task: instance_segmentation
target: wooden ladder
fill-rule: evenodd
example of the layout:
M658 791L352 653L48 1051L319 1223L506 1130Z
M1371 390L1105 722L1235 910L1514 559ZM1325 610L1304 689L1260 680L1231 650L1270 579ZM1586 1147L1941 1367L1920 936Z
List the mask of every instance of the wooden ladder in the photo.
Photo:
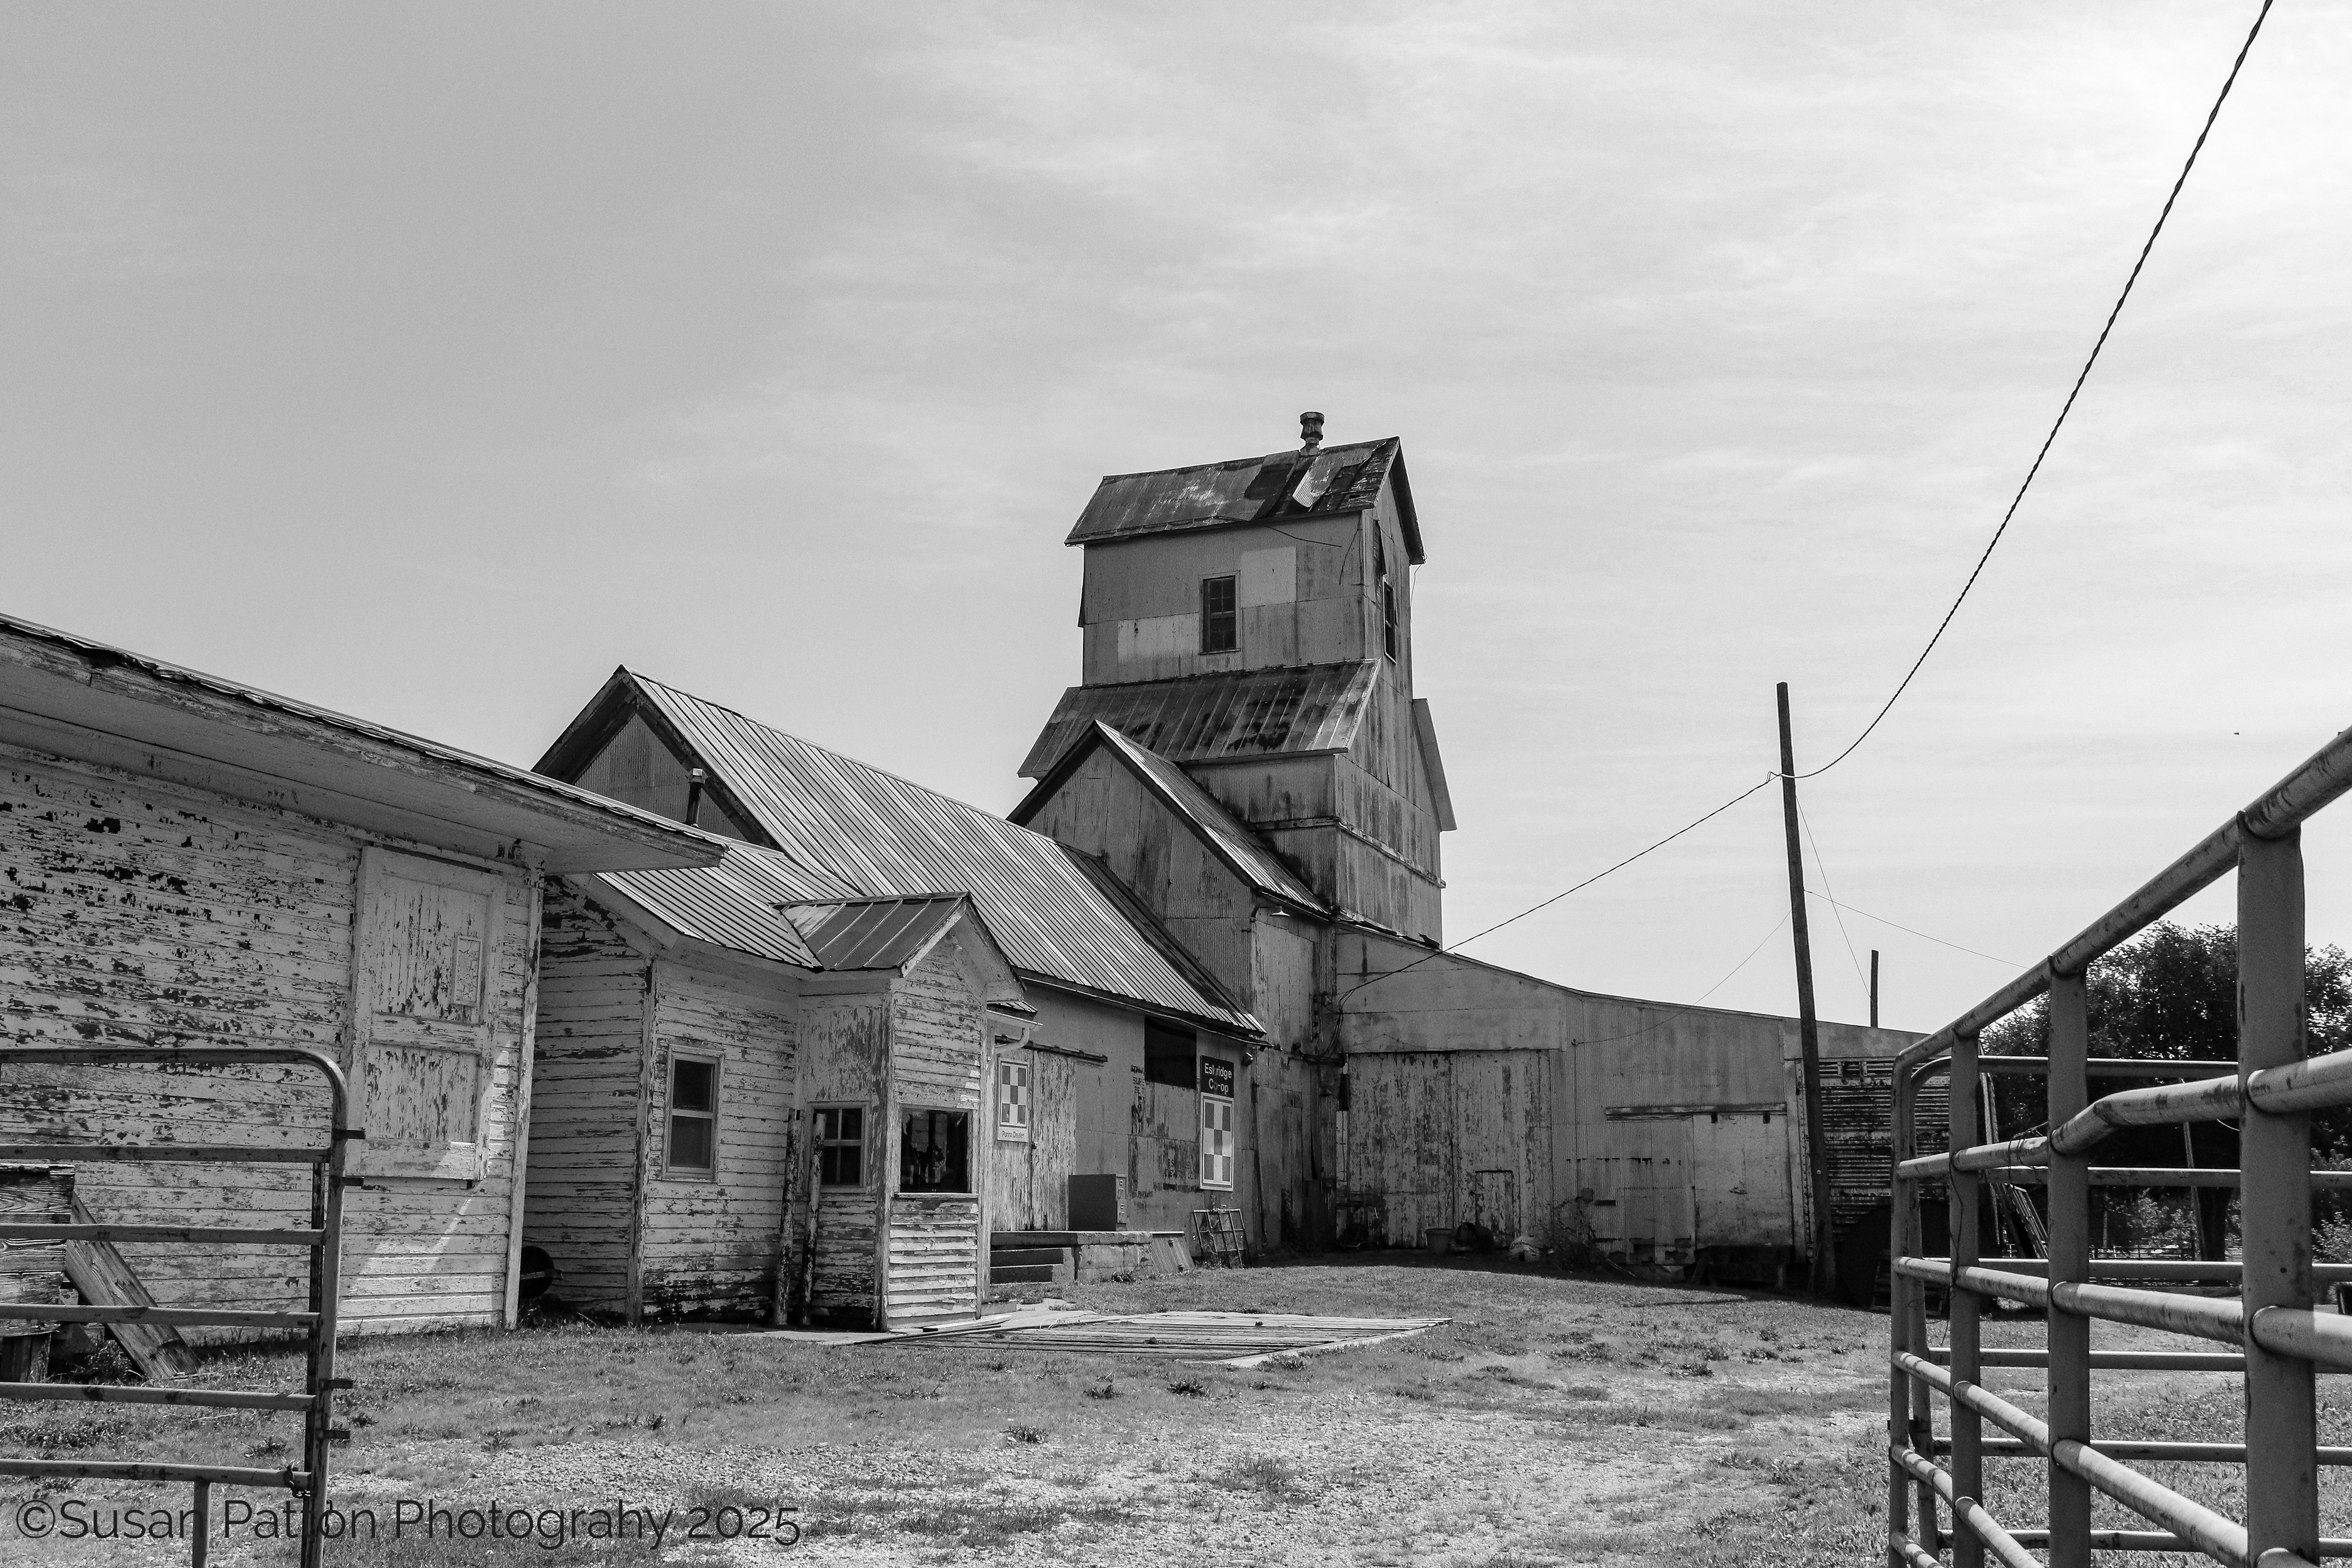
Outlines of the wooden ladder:
M1227 1268L1243 1267L1245 1240L1241 1223L1241 1211L1236 1208L1215 1208L1195 1211L1195 1263L1203 1267L1213 1262Z

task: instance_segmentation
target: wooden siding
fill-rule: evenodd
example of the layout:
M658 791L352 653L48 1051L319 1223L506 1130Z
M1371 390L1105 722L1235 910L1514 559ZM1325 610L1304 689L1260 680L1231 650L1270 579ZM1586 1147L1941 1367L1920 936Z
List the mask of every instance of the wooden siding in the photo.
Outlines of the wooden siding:
M1167 679L1227 669L1340 661L1366 658L1358 521L1353 515L1285 518L1280 528L1247 527L1162 535L1088 546L1086 552L1082 607L1083 680L1089 685ZM1237 577L1237 650L1219 655L1200 652L1199 612L1202 579L1228 574Z
M535 1069L523 1237L548 1252L561 1277L555 1292L567 1303L622 1311L627 1304L644 1012L651 963L578 893L562 883L550 886L544 916Z
M981 1131L981 1090L989 1054L982 1021L982 1000L958 965L952 939L943 941L894 988L890 1032L890 1075L897 1106L972 1110L975 1139Z
M787 1188L798 1144L798 1110L792 1103L796 1031L792 981L780 975L775 984L711 973L665 961L657 987L657 1047L641 1246L641 1293L646 1315L766 1312L772 1300ZM720 1062L714 1176L708 1178L673 1173L667 1169L667 1094L670 1058L678 1053Z
M817 1312L871 1317L877 1307L875 1289L877 1197L870 1190L826 1187L820 1193L809 1306Z
M890 1199L886 1312L892 1328L929 1320L975 1315L981 1294L981 1205L975 1198L928 1194L898 1194Z
M358 868L363 835L173 784L0 747L0 1033L23 1042L279 1043L317 1047L349 1061ZM497 868L496 949L485 953L478 1183L386 1177L345 1194L344 1321L355 1331L492 1324L502 1318L511 1226L519 1067L532 976L535 878L522 869ZM0 1122L5 1134L146 1142L203 1133L209 1141L310 1144L323 1137L325 1099L313 1074L270 1069L9 1068ZM309 1176L301 1169L107 1163L80 1166L78 1191L101 1222L210 1224L297 1223L310 1209ZM131 1258L161 1304L299 1308L307 1272L287 1249L140 1245ZM190 1338L232 1338L236 1331L197 1331Z

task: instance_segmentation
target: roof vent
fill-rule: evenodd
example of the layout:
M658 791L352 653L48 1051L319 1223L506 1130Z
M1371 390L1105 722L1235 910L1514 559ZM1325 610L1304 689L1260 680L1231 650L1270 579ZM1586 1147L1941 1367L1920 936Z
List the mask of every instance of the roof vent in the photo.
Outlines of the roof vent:
M1303 452L1313 453L1319 447L1323 437L1324 415L1318 412L1305 412L1299 415Z

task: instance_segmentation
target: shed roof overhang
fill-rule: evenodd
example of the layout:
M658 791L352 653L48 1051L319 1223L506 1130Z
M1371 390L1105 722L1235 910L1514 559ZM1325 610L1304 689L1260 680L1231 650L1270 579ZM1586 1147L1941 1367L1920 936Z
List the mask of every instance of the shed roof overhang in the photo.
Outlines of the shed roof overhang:
M559 873L704 866L720 858L726 841L523 770L282 697L6 616L0 616L0 742L190 784L243 800L483 858L520 858Z

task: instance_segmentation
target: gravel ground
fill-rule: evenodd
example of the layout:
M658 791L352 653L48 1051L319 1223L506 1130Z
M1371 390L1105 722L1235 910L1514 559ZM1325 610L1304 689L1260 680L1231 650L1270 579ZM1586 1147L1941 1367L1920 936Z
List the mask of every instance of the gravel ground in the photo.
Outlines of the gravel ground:
M1883 1319L1791 1300L1543 1271L1434 1266L1409 1254L1379 1256L1077 1289L1079 1304L1110 1312L1185 1308L1450 1318L1432 1333L1250 1371L953 1343L830 1346L756 1336L570 1329L361 1342L346 1352L355 1440L339 1456L333 1498L346 1510L373 1507L385 1534L403 1500L431 1498L448 1509L609 1510L616 1500L676 1514L657 1552L643 1543L521 1542L338 1543L331 1563L1075 1563L1433 1564L1437 1568L1767 1560L1822 1478L1847 1478L1879 1417ZM30 1436L60 1455L180 1442L179 1455L246 1462L270 1441L257 1417L233 1416L193 1446L181 1411L77 1438L70 1408ZM184 1563L186 1546L24 1539L0 1516L0 1563ZM692 1508L793 1507L800 1541L683 1541ZM224 1565L284 1562L284 1550L247 1533L214 1552ZM209 1374L226 1386L273 1382L267 1359L249 1356ZM122 1495L184 1507L184 1489ZM1852 1530L1863 1562L1871 1523L1856 1513Z

